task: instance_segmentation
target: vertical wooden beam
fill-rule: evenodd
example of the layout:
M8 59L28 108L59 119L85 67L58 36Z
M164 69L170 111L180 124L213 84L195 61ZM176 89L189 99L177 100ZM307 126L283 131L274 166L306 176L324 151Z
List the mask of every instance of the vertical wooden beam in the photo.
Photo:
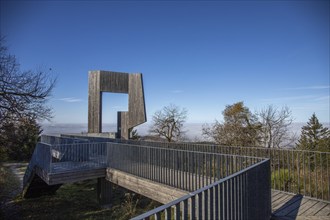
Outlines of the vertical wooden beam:
M101 133L102 131L102 94L100 90L100 76L99 71L90 71L89 74L89 78L88 82L89 86L88 97L88 132L91 133Z
M144 94L143 85L142 74L130 74L129 77L128 91L129 99L129 106L128 104L129 112L129 128L131 128L138 125L143 123L146 122L146 114L145 105Z
M100 204L103 205L108 205L111 203L112 191L112 184L109 180L108 182L104 177L102 178L98 178L97 181L97 198Z
M128 112L117 112L117 138L124 139L129 139L129 133L128 122Z

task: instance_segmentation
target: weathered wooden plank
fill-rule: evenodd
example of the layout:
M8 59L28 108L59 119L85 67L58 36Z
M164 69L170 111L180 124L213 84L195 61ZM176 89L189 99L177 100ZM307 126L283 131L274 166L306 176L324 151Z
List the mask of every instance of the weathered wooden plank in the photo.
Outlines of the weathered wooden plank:
M49 182L53 181L55 181L53 180L58 181L62 179L74 179L82 177L80 178L87 178L85 179L92 177L90 176L104 177L105 177L105 176L104 172L87 173L82 173L82 172L80 173L72 173L72 175L67 175L69 174L63 175L59 175L57 174L56 176L50 175L49 178Z
M147 121L146 114L145 105L144 94L143 85L142 74L130 74L129 77L129 92L128 90L129 98L129 106L128 104L129 112L128 110L129 116L129 128L139 125Z
M316 216L330 216L330 203L327 204L327 205L318 212L317 211Z
M165 204L183 196L187 194L188 192L172 187L142 178L120 171L114 169L108 168L107 171L106 179L113 183L123 187L140 194L159 202Z
M313 200L303 199L307 201L299 207L298 210L297 215L300 216L307 210L309 209L317 203L317 201Z
M274 202L281 198L283 198L284 195L290 195L294 196L293 194L285 193L282 191L276 190L272 190L272 202ZM274 194L273 196L273 191L274 192L277 192L275 193Z
M329 220L329 216L298 216L294 218L286 218L282 220L291 220L291 219L294 220ZM283 219L279 219L281 220Z
M88 87L89 85L88 96L88 132L91 133L98 133L102 132L102 102L102 94L100 91L100 76L99 71L90 71L89 74Z
M284 196L288 195L286 194L281 193L279 194L278 194L273 197L272 196L272 201L273 207L276 203L277 204L282 202L280 201L284 199Z
M316 213L320 211L320 210L326 206L328 205L323 202L317 202L317 203L305 212L302 214L305 216L312 216L316 215Z
M128 93L129 91L129 74L127 73L122 72L104 71L98 71L99 76L100 78L100 82L99 87L100 91L104 92L123 93Z
M304 204L310 200L307 199L302 199L302 200L299 205L299 207L298 205L295 209L289 210L291 211L287 213L286 216L290 216L294 215L297 216L299 212L300 207L304 205Z
M272 193L272 198L275 198L276 196L281 194L281 192L277 190L272 190L272 191L271 195Z
M304 197L300 198L293 194L284 192L277 193L273 191L272 194L273 195L272 202L273 210L272 219L277 220L313 219L321 220L324 219L329 219L330 211L330 203L326 201L316 200L312 198Z
M105 177L105 170L104 168L102 169L98 169L82 171L67 172L63 173L49 174L49 184L52 185L62 183L67 183L85 180L89 179L93 179L103 177Z
M77 172L58 174L50 174L49 177L54 179L63 178L77 177L81 176L98 175L102 175L104 178L105 174L105 170L101 171L103 170L95 170L94 172L88 171L90 172Z
M273 203L272 204L273 209L276 210L280 208L294 196L290 195L285 195L284 193L284 195Z
M69 172L61 174L49 174L49 179L52 180L50 179L54 180L64 178L71 178L82 177L86 176L85 177L93 175L101 176L105 177L105 170L95 170L94 172L90 171L86 172Z
M203 175L198 175L196 174L183 171L174 171L176 170L170 168L166 168L154 165L151 166L147 164L131 163L133 164L127 164L127 165L126 169L129 170L128 166L137 167L139 167L140 173L141 175L145 175L152 170L155 174L154 179L155 177L155 181L162 179L160 178L166 179L169 184L170 182L170 178L175 181L176 186L181 187L186 183L183 179L182 177L185 176L194 180L199 179L200 180L200 184L198 188L202 188L202 185L207 185L207 183L212 179L207 176ZM167 176L167 178L164 177L164 173L170 174L172 174ZM121 166L124 167L125 164Z

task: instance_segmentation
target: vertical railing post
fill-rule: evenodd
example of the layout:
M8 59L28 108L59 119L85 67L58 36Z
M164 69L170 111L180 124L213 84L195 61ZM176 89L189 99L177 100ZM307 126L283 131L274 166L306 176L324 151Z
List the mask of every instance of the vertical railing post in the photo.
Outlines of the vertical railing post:
M317 155L314 151L313 155L314 153L314 165L315 181L315 196L313 197L319 198L318 195L318 176L317 161Z
M194 196L193 195L190 199L190 219L192 220L196 219L196 209L197 211L196 206L196 197Z

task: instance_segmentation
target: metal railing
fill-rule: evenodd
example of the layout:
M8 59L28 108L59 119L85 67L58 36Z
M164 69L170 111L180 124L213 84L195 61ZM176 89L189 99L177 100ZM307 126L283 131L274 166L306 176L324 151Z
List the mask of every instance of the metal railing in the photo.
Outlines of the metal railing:
M268 159L235 155L229 155L205 152L170 149L155 147L113 143L107 143L108 153L109 167L116 169L141 177L187 191L192 192L185 196L133 219L147 219L153 215L156 219L161 219L162 212L166 219L189 219L237 219L269 219L271 214L270 163Z
M270 164L268 159L262 161L206 186L178 199L138 216L132 219L150 219L150 217L154 217L156 219L162 219L163 216L166 219L190 219L269 219L271 215L271 201L270 178Z
M159 142L145 141L125 140L105 138L91 137L83 136L82 138L91 142L111 142L122 143L162 148L177 149L187 151L195 151L215 153L234 155L250 156L255 157L269 158L271 163L271 184L273 189L301 194L312 197L324 200L330 200L330 152L306 151L302 150L270 148L244 147L240 147L224 146L213 144L178 143ZM68 135L67 138L79 137L80 136Z
M107 154L106 143L74 143L72 144L68 144L52 145L50 149L51 158L50 163L50 168L49 173L58 173L77 170L84 170L100 168L107 168L107 160L106 158Z
M40 142L52 145L68 144L83 143L89 143L90 141L90 140L85 138L79 137L65 137L49 135L42 135L41 138Z
M214 153L182 150L128 144L114 143L82 143L66 145L57 145L50 147L69 156L63 157L58 161L51 161L51 170L54 171L64 167L71 170L80 169L83 164L90 166L90 164L96 162L99 167L102 163L106 152L106 167L116 169L143 178L167 185L190 192L188 195L154 210L150 211L142 216L135 217L138 219L143 219L151 216L160 217L164 212L166 219L172 219L172 213L176 218L188 219L269 219L271 212L270 165L269 160L255 157L250 157L235 155L227 155Z
M271 163L271 184L273 189L299 194L324 200L330 200L330 152L307 151L303 150L270 148L246 147L242 147L224 146L213 144L178 143L174 142L170 143L166 142L140 141L130 140L125 140L105 138L97 138L83 137L93 141L102 141L139 145L183 150L188 151L197 151L234 155L251 156L256 157L269 158Z
M268 159L235 155L228 155L216 153L183 150L127 144L108 142L110 143L83 143L52 145L38 143L29 166L31 168L38 166L49 173L53 173L87 169L104 168L108 167L116 169L144 178L181 189L192 193L177 200L135 218L146 218L153 215L158 219L164 212L166 219L171 219L172 208L174 207L173 213L176 218L193 219L197 218L212 219L268 219L271 213L270 164Z
M43 143L37 143L36 147L35 148L30 161L24 175L23 180L23 188L25 188L26 184L27 184L32 173L35 167L37 166L41 168L46 172L49 172L50 170L50 166L51 156L50 151L51 153L51 146L47 144Z
M248 157L236 155L228 155L204 152L178 150L176 149L169 149L137 145L111 143L107 143L108 161L108 166L115 169L157 182L161 183L191 192L203 187L248 167L263 160L261 158L253 157Z
M269 158L271 163L271 184L273 189L299 194L324 200L330 200L330 152L307 151L303 150L270 148L244 147L221 146L221 145L185 143L175 143L157 142L143 141L121 140L115 140L118 142L143 145L144 146L150 146L162 148L177 149L189 151L196 151L235 155Z
M171 144L167 146L171 148L181 149L200 150L210 152L216 152L218 153L251 156L269 158L271 162L272 184L272 188L275 189L294 193L303 194L303 195L325 200L330 200L330 174L329 170L330 152L325 152L309 151L290 149L273 149L249 147L233 147L214 145L198 145L176 144Z
M72 140L68 140L73 144L66 144L52 145L44 143L37 143L30 161L24 175L23 180L23 187L24 189L29 180L33 171L36 167L41 169L45 174L59 173L64 172L78 170L82 170L100 168L106 168L107 164L106 154L106 143L89 143L85 141L82 143L76 143ZM68 142L67 140L64 141Z

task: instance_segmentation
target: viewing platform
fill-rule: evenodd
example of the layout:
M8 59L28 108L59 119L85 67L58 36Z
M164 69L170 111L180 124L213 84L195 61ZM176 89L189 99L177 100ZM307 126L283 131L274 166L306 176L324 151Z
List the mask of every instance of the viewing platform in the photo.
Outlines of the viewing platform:
M24 177L24 197L32 197L47 193L54 193L62 184L90 179L98 179L98 197L101 204L109 203L112 194L111 189L113 183L162 203L165 204L134 219L147 219L151 216L159 217L164 214L167 219L174 217L182 219L271 219L328 219L330 215L330 206L329 201L278 190L270 188L279 184L272 182L272 160L261 156L251 156L217 153L210 150L211 146L206 145L157 143L149 142L121 141L116 139L53 137L44 136L41 143L36 146L34 153ZM325 192L321 191L320 196L327 196ZM326 169L322 174L329 175Z

